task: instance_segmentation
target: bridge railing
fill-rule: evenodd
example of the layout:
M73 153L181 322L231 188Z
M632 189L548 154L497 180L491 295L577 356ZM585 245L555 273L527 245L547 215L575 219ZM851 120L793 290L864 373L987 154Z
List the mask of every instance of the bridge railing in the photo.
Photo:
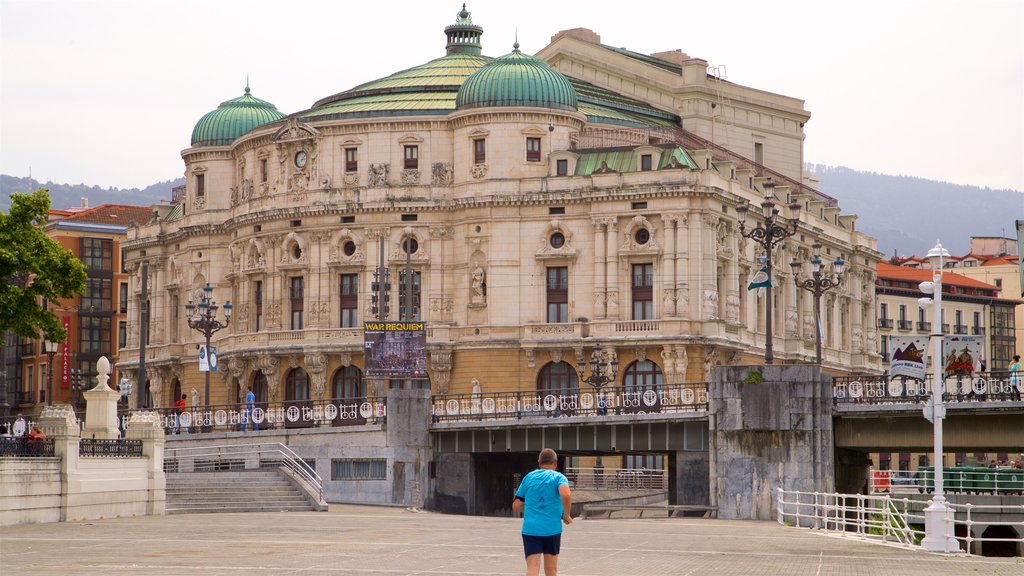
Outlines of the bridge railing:
M668 488L667 470L647 469L594 468L580 468L572 467L566 469L565 473L574 489L620 490L635 489L664 490Z
M706 412L708 407L707 382L668 384L645 387L605 387L599 390L567 390L563 392L519 391L434 395L432 399L432 418L434 422L472 421L545 417L551 418L581 416L597 418L620 415L636 415L685 412Z
M933 377L929 375L923 380L902 376L892 377L886 374L876 375L859 375L835 377L833 381L833 400L836 405L862 403L872 404L917 403L930 397ZM990 371L949 377L944 379L943 401L949 403L1024 401L1024 387L1019 378L1020 374L1006 371Z
M1008 466L985 467L979 466L959 466L957 467L944 467L942 472L944 491L948 493L1010 495L1024 495L1024 469ZM924 466L912 471L886 470L870 469L869 474L868 488L870 493L931 493L934 489L935 469L930 466Z

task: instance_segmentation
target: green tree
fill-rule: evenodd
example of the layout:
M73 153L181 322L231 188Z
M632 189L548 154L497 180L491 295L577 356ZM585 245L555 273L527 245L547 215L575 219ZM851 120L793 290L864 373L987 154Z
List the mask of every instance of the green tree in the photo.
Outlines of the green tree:
M0 213L0 345L6 332L12 332L22 337L37 339L46 334L54 341L63 341L67 336L56 315L42 308L42 299L54 302L64 298L70 298L84 291L86 275L84 266L71 252L46 235L42 227L46 222L50 206L49 192L44 187L31 194L11 194L12 205L9 214Z

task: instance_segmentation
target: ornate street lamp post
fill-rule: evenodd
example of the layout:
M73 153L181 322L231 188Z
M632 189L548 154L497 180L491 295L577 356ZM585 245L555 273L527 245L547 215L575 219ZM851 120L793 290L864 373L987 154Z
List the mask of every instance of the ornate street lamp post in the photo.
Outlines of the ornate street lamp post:
M586 363L582 361L579 362L577 368L580 380L590 385L600 392L601 388L610 383L615 381L619 363L617 356L613 356L609 361L605 358L605 354L598 343L593 351L589 362L591 370L590 376L584 377L586 367Z
M816 341L816 364L821 365L822 361L822 344L820 304L821 296L826 292L837 287L841 283L845 262L841 257L837 257L834 262L833 272L827 275L823 274L820 254L821 244L816 241L813 245L813 255L811 259L812 269L812 278L800 279L800 274L803 264L794 258L790 264L793 271L794 281L797 286L810 292L814 299L814 312Z
M203 295L197 305L190 300L185 306L188 326L204 335L205 339L207 357L209 362L211 339L213 334L227 327L230 323L232 308L230 300L223 305L225 318L224 322L218 321L216 314L219 307L212 298L213 289L210 283L206 283L203 289ZM210 373L209 368L205 374L205 382L204 405L208 409L210 405Z
M48 334L43 341L45 352L48 356L47 375L47 392L46 397L47 401L47 405L52 405L52 365L54 356L60 343L52 341Z
M765 364L769 365L773 363L773 333L772 322L773 318L772 271L772 248L797 232L801 204L795 201L789 205L790 217L788 222L782 221L779 216L779 209L775 202L774 184L769 177L762 185L764 196L761 205L764 223L747 231L745 227L746 216L749 208L745 201L736 208L737 218L740 228L740 232L744 237L752 239L764 248L766 259L766 270L768 277L768 284L766 288L765 355Z
M932 294L932 299L922 298L919 303L926 306L930 302L933 306L933 329L930 335L932 347L931 363L933 370L931 402L924 410L926 419L930 413L933 426L934 455L933 459L934 481L934 493L931 503L924 509L925 519L925 536L921 543L922 547L931 552L945 552L960 551L954 533L953 510L947 506L944 496L943 453L943 420L945 416L945 408L943 400L944 384L942 372L943 355L942 308L942 279L945 260L951 254L938 242L927 254L932 270L933 282L921 282L919 288L923 293Z

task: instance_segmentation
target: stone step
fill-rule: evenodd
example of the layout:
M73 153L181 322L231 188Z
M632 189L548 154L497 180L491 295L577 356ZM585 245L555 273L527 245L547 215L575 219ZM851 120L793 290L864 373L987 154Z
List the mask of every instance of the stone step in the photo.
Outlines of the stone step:
M257 506L235 507L207 507L173 508L169 507L165 510L167 514L185 514L208 513L237 513L260 512L287 512L314 511L313 506L308 504L299 504L292 506Z
M301 496L294 496L294 497L274 499L236 500L212 499L190 499L172 500L168 501L167 506L177 508L214 507L229 507L266 506L277 506L292 507L296 505L305 505L309 504L308 500Z

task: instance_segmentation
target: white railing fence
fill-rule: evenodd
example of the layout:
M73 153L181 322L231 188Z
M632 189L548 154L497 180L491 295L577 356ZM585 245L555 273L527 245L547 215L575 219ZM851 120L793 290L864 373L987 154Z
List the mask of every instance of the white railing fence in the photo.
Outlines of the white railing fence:
M786 491L778 489L777 496L778 523L840 533L841 535L895 543L910 547L917 547L924 536L924 514L920 503L908 498L895 498L886 494L850 494ZM962 551L972 555L977 549L976 544L993 543L1013 543L1019 556L1024 549L1024 505L991 505L953 504L946 502L954 512L953 534L944 535L960 542ZM1003 534L1015 532L1016 537L984 536L985 531L993 527L1010 527Z
M654 469L587 468L569 467L565 472L574 489L622 490L637 489L666 490L668 486L667 471Z

